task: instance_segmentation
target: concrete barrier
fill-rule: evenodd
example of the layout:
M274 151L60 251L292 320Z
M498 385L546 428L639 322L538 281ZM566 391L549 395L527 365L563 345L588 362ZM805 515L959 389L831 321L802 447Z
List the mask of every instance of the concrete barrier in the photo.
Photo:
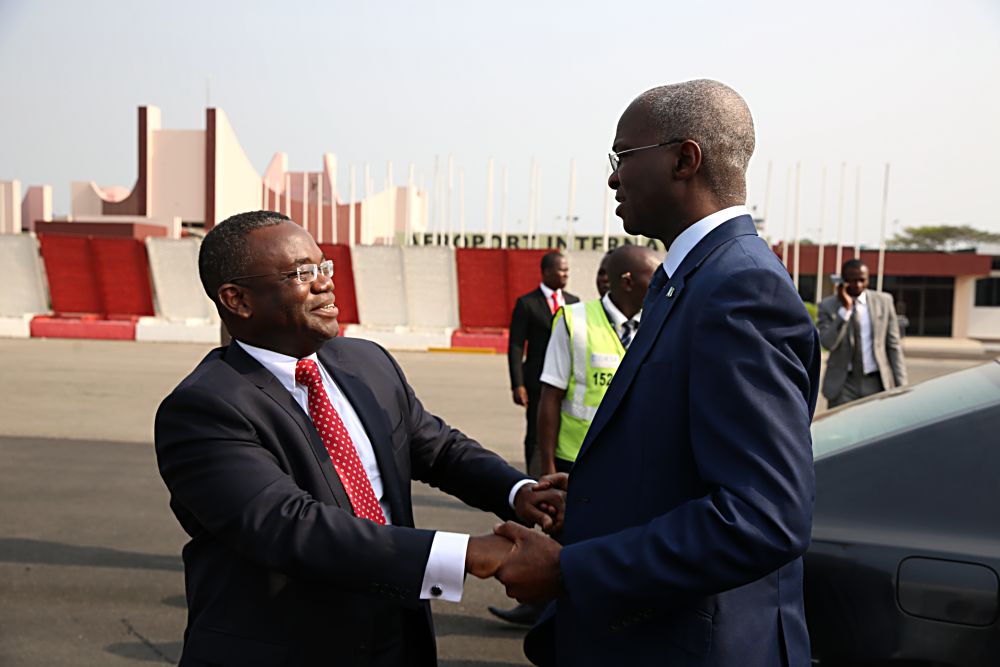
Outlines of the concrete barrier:
M29 234L0 234L0 320L0 337L28 337L30 333L30 320L33 315L49 312L44 275L36 238Z
M412 246L403 248L403 271L406 307L409 326L416 329L428 329L440 332L446 329L453 329L459 326L457 279L454 250L450 247Z
M567 256L569 264L569 280L567 286L567 291L578 296L583 301L593 300L599 296L596 287L596 275L601 261L605 253L601 251L574 251Z
M373 341L390 350L423 351L433 348L446 348L451 347L453 329L423 330L418 330L407 327L388 327L376 328L354 325L346 326L342 336L349 338L359 338Z
M359 320L360 326L368 328L389 328L408 325L409 321L407 310L403 272L403 262L401 248L393 246L357 246L351 250Z
M174 320L170 321L153 317L143 317L138 320L135 326L135 341L153 342L205 343L218 345L220 341L220 326L218 322L213 322L203 319L194 319L183 322Z
M212 325L218 330L219 318L213 302L206 296L200 281L197 263L200 241L193 238L173 239L148 237L146 243L154 294L155 313L162 320L185 323L192 320L200 320Z

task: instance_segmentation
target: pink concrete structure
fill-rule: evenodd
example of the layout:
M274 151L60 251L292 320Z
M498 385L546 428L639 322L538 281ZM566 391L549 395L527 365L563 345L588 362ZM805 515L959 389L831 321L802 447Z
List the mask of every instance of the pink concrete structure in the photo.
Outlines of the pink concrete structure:
M21 184L19 180L0 181L0 233L20 233L22 225L22 211Z
M22 231L35 231L36 222L47 222L52 220L52 188L48 185L29 187L22 202L22 224Z

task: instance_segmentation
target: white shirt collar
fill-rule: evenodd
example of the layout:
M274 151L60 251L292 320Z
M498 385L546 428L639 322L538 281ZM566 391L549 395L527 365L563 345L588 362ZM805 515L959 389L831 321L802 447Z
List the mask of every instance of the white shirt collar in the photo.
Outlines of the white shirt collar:
M616 329L620 329L625 322L629 321L620 310L613 302L610 297L610 291L601 298L602 304L609 318ZM637 324L641 317L641 310L630 319Z
M689 252L706 236L717 227L731 219L744 215L749 215L749 211L745 205L738 205L715 212L688 227L676 237L669 248L663 263L664 269L669 277L675 273Z
M293 392L296 386L295 375L296 366L298 359L275 351L253 346L238 340L235 340L243 349L276 377L279 381L289 392ZM314 353L304 358L312 360L322 369L316 353Z
M856 299L856 302L863 305L867 305L867 299L866 294L867 290L863 290Z
M553 290L547 286L543 283L540 283L539 287L543 293L547 302L551 300L553 294L557 294L557 298L561 298L561 290Z

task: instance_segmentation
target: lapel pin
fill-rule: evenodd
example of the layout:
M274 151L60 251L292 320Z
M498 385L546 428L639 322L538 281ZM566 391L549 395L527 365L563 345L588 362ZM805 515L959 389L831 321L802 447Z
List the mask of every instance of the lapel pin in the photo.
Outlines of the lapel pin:
M670 298L673 296L675 289L672 285L668 290L666 294L666 298Z

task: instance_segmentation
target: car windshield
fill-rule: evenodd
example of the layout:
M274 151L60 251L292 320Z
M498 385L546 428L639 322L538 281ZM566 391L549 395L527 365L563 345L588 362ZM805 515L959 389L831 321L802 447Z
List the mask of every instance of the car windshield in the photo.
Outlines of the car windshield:
M934 378L915 385L881 393L840 410L834 411L816 419L812 426L814 458L819 458L871 440L986 406L1000 403L1000 362L991 362L981 366Z

